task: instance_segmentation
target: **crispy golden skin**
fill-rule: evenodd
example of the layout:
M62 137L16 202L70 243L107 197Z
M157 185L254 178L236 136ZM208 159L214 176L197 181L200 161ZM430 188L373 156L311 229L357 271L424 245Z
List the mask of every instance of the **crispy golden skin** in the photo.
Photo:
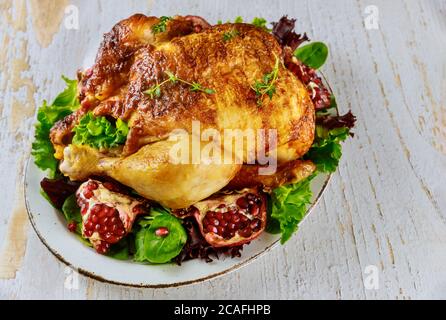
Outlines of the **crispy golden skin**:
M277 151L278 163L284 163L298 159L308 151L314 139L315 119L314 108L306 88L283 64L282 49L272 35L252 25L244 24L226 24L209 27L189 17L177 17L167 22L166 32L154 33L151 28L160 22L158 18L135 15L118 23L110 32L105 35L93 67L79 74L79 86L81 107L78 112L56 124L51 133L51 139L56 150L56 157L63 159L63 150L70 142L73 128L81 116L90 110L97 115L128 120L130 131L121 158L129 157L143 147L148 148L157 141L166 140L173 130L183 129L191 133L193 121L199 121L202 130L209 128L215 129L224 136L224 129L277 130L277 150L268 143L256 147L269 154ZM260 98L261 107L252 86L273 70L277 58L280 62L277 80L274 84L276 90L271 99L266 95ZM169 78L166 72L171 72L177 77L190 83L198 83L203 87L215 90L213 94L191 91L189 85L181 82L167 82L161 88L160 97L151 97L143 92ZM253 147L246 144L234 151L235 155L244 159L254 151ZM206 187L207 193L221 189L221 182L215 182L215 188ZM233 177L234 172L230 169L224 176L227 184ZM236 34L231 38L224 37L227 33ZM68 168L64 173L70 176ZM132 173L133 180L138 178ZM147 178L143 184L147 187ZM179 169L172 166L173 171Z

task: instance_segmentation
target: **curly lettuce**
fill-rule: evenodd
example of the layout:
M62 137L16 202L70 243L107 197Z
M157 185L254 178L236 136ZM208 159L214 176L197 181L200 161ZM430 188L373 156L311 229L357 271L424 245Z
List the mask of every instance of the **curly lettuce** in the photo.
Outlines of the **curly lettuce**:
M107 149L115 147L125 142L129 129L126 123L120 119L117 120L115 124L111 122L105 117L96 117L90 112L81 118L78 125L73 130L75 133L72 143L80 145L88 145L98 149Z
M279 187L272 191L269 212L269 218L267 231L271 233L281 233L281 243L283 244L289 240L294 232L296 232L299 224L305 216L313 195L310 186L311 180L319 173L331 173L336 171L342 154L342 149L341 142L345 141L349 135L352 135L349 127L336 127L330 130L325 126L317 125L315 140L313 145L309 152L305 155L305 159L313 161L317 168L316 172L308 178L298 183ZM334 117L329 119L334 122ZM338 117L341 121L344 117ZM354 125L354 121L352 121L352 126Z
M50 105L45 100L37 112L37 119L38 121L35 127L35 138L32 144L32 150L31 154L33 155L35 164L43 171L48 171L48 177L53 178L56 176L58 161L54 156L55 151L49 137L50 131L54 124L79 108L79 101L77 97L77 81L61 76L67 85L64 91L60 93Z

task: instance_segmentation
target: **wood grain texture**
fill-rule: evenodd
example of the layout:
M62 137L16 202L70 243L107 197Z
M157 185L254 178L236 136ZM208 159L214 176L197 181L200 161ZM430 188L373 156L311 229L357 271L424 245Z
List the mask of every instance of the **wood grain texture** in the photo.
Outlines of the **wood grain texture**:
M335 0L331 6L325 0L307 1L282 0L272 3L268 0L226 1L183 1L177 0L151 1L85 0L71 1L79 10L80 30L68 30L60 18L62 9L45 12L52 21L61 21L56 25L39 24L34 1L0 0L2 16L0 20L0 147L3 151L0 155L0 239L2 246L17 245L10 235L19 233L24 255L13 264L18 271L0 281L0 298L142 299L269 298L292 299L385 299L446 298L446 104L446 0L373 1L380 13L379 30L368 30L364 27L365 9L370 3L365 0ZM51 98L63 87L59 74L73 76L78 67L89 65L103 33L119 20L136 12L157 15L192 14L204 16L210 21L233 19L240 14L247 19L260 15L273 22L285 14L298 19L297 29L308 32L312 39L327 42L331 49L331 58L323 70L336 93L341 111L352 109L359 119L355 138L345 144L343 161L319 204L297 234L286 246L278 248L244 268L226 276L197 285L170 289L131 289L102 283L80 276L78 289L68 290L64 285L69 271L49 253L23 218L23 198L20 194L23 172L23 164L29 152L35 106L45 98ZM375 265L379 268L380 286L379 290L367 290L363 284L365 267ZM43 27L55 34L42 40ZM3 254L0 265L10 265Z

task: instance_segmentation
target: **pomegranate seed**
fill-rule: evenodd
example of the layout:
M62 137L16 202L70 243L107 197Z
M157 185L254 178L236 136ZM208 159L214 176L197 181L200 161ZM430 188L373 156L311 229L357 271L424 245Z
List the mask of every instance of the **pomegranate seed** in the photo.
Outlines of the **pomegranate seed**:
M142 214L146 212L146 211L143 205L139 204L139 205L134 206L132 210L133 213L138 214Z
M223 215L223 213L219 212L218 211L215 215L215 218L220 221L224 220Z
M226 205L225 204L221 204L216 208L221 209L226 208Z
M240 221L240 215L238 214L234 214L231 218L231 222L236 223Z
M100 212L101 208L101 206L99 205L94 205L91 209L91 214L98 214Z
M86 230L85 228L84 233L85 237L89 238L90 237L92 236L93 232L90 230Z
M220 222L217 218L211 218L210 220L210 224L215 226L219 226Z
M89 205L87 204L89 203L85 203L85 205L81 206L81 215L85 215L87 213Z
M229 212L224 213L223 217L225 221L230 222L233 216L233 214L232 213L228 211Z
M257 216L260 212L260 208L256 205L253 204L250 209L250 214L254 216Z
M250 224L250 228L254 231L256 231L260 230L261 225L261 221L258 219L253 220Z
M238 231L239 235L246 238L250 237L252 235L252 231L251 228L247 227L243 229Z
M85 192L84 190L83 194L86 199L90 199L94 195L93 191L89 190L90 189L85 189Z
M248 207L248 200L247 202L246 198L242 197L240 198L236 201L237 206L243 209L247 209Z
M73 221L71 222L67 225L67 226L70 232L75 232L77 227L77 223Z
M225 228L224 228L220 226L218 226L217 229L217 234L219 235L223 235L225 231Z
M235 230L237 226L237 225L233 223L229 223L231 224L228 224L227 229L230 230Z
M169 234L169 230L165 227L161 227L155 230L155 235L159 237L165 237Z
M207 228L207 233L213 233L217 234L218 232L218 231L217 227L216 227L212 225L208 225Z

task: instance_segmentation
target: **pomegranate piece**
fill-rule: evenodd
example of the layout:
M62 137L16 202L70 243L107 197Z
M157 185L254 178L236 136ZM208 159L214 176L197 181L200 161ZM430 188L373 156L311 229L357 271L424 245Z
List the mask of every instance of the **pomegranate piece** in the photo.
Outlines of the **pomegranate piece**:
M81 209L82 221L82 235L90 241L97 252L103 254L107 253L111 245L116 243L126 236L131 229L134 221L137 215L146 213L144 205L141 201L113 190L120 190L109 182L104 183L94 180L89 180L80 186L76 193L77 202Z
M163 238L167 236L169 233L169 232L168 228L164 227L161 227L155 230L155 235L159 237L163 237Z
M69 231L74 233L75 232L77 227L77 223L73 221L74 222L70 222L67 226L67 227L69 230Z
M266 208L266 202L267 200L266 195L256 189L246 189L241 192L228 195L224 195L206 200L195 204L193 212L202 233L206 241L214 247L233 247L248 243L259 236L265 228L267 215Z

